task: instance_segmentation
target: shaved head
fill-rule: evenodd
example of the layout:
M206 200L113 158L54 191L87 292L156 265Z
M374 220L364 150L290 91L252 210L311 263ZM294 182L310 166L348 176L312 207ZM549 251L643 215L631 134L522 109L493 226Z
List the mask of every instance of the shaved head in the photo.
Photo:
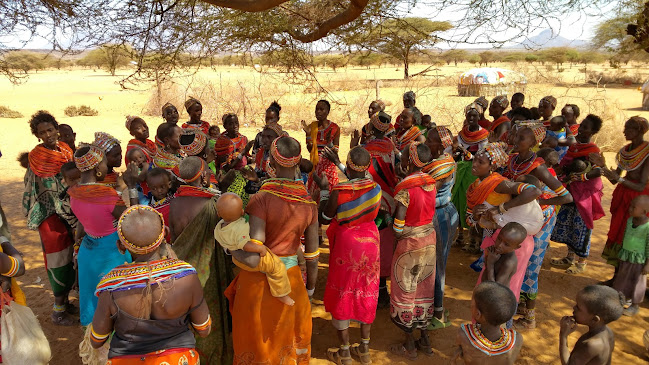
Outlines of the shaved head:
M164 228L163 223L157 213L149 210L139 209L126 215L120 224L122 233L129 242L138 247L144 247L150 245L156 241Z
M197 156L189 156L184 159L180 162L179 167L180 178L184 180L191 179L197 175L201 169L205 169L204 168L205 161Z
M243 216L243 203L241 199L237 194L230 192L221 195L217 201L217 206L216 206L218 215L225 221L229 223L238 219Z

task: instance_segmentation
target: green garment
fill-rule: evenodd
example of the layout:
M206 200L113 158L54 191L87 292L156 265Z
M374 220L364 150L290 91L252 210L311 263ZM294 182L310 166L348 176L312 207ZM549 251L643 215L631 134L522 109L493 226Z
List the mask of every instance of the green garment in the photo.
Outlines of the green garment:
M627 222L622 248L619 253L618 256L620 260L635 264L645 264L647 257L649 257L649 222L645 223L634 228L632 222L634 218L629 218Z
M467 204L466 194L469 187L477 178L476 176L472 175L472 161L461 161L457 163L456 179L452 191L452 196L451 200L457 209L459 215L461 227L465 228L469 228L466 218Z
M52 177L39 177L34 174L30 168L28 168L24 178L24 182L25 188L23 196L23 212L27 219L27 225L30 230L37 230L41 223L52 214L56 214L56 207L60 202L59 196L65 188L62 177L60 173Z
M234 277L230 261L221 248L215 249L216 245L213 234L216 225L220 219L217 214L216 205L216 197L213 197L202 210L184 230L175 241L172 247L179 259L187 262L195 268L203 289L205 301L208 305L212 321L211 332L209 336L205 338L196 337L197 349L201 355L201 364L233 364L233 353L228 304L224 292Z

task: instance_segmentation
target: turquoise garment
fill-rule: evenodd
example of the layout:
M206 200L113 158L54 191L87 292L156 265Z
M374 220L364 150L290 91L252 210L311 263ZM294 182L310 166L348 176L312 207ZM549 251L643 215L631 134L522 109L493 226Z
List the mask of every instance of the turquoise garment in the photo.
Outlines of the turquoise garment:
M564 127L561 131L555 132L557 131L552 131L548 129L546 131L546 136L552 136L558 139L558 140L565 139L567 136L566 130ZM567 152L569 146L557 146L555 149L559 155L559 160L563 159L563 158Z
M286 267L286 270L298 265L297 256L298 255L291 255L293 256L279 257Z
M87 326L92 322L98 301L98 297L94 295L100 280L114 268L118 266L132 261L130 253L121 254L118 250L116 243L119 239L117 231L109 235L101 237L93 237L89 235L85 236L81 244L78 254L79 296L80 308L80 317L82 326Z

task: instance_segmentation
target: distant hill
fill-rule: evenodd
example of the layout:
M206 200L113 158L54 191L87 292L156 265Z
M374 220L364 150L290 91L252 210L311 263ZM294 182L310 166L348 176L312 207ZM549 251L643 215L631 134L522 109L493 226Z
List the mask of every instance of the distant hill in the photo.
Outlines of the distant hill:
M554 33L552 29L547 29L534 36L528 38L516 45L506 48L527 49L539 49L546 48L561 47L584 48L588 46L588 42L583 40L571 40Z

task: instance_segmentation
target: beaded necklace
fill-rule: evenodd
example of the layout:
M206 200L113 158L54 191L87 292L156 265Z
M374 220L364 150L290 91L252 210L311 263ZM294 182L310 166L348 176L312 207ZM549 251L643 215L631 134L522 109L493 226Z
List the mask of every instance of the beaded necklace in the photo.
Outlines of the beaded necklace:
M619 151L616 157L617 162L620 169L627 171L632 171L643 165L643 163L649 155L649 142L645 141L639 146L632 150L630 150L631 144L624 147Z
M532 155L527 159L521 162L518 162L518 157L521 155L517 153L510 157L506 173L507 176L513 176L513 178L517 178L517 177L527 173L532 166L536 161L537 156L536 153L532 153Z
M500 355L508 352L514 347L516 338L514 330L501 328L501 337L496 341L490 341L480 330L479 325L467 324L463 324L462 329L473 346L485 354L491 356Z

